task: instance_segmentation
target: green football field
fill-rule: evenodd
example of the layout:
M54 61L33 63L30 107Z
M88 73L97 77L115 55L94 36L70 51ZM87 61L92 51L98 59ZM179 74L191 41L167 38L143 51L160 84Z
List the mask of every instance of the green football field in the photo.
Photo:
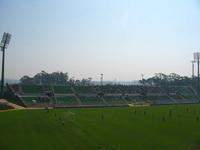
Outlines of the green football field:
M0 150L196 150L200 148L200 105L169 105L167 106L157 106L138 108L91 108L69 109L56 109L47 111L45 110L18 110L14 111L0 112Z

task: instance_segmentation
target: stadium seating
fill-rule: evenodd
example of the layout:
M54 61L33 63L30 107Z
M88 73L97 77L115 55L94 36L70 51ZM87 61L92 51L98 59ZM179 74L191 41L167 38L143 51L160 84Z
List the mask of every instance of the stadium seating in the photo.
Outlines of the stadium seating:
M79 97L80 101L81 99L81 104L84 105L105 105L102 99L96 96L94 97L84 96Z
M75 105L78 105L78 103L75 97L73 96L63 96L61 97L56 97L56 106L62 105L67 106L73 105L71 106Z
M55 93L60 93L64 94L69 93L73 93L73 91L72 91L70 86L53 86L53 89Z
M133 96L134 95L130 96L125 96L124 98L128 103L132 103L142 101L144 101L144 99L141 95L137 95Z
M141 86L133 85L129 85L131 86L121 86L120 88L123 94L124 93L128 93L133 94L140 93L141 91Z
M157 86L151 87L153 86L148 86L147 88L147 92L150 93L158 93L156 94L160 93L163 93L162 88L161 88Z
M22 93L27 94L31 94L36 93L37 94L42 92L43 91L43 87L38 85L22 85L21 87Z
M112 94L117 93L121 93L120 86L114 85L106 85L102 87L101 88L101 92L106 93L114 93Z
M107 104L110 105L121 105L119 104L123 105L127 105L123 98L124 97L118 96L105 96L103 97Z
M151 104L171 104L175 102L176 101L174 101L167 95L158 95L160 94L156 95L155 94L153 95L149 95L147 96L148 100L149 100L153 103Z
M50 105L51 101L52 100L47 97L35 97L23 96L21 97L20 97L25 105L28 106L34 106L32 107L37 106L46 106Z
M191 87L185 86L169 86L171 87L167 86L169 87L162 87L165 89L166 93L176 93L187 94L191 94L191 95L195 94L193 90L192 91Z
M199 103L199 99L197 95L182 95L183 99L182 98L181 102L178 103Z
M14 108L5 104L1 104L0 102L0 110L3 110L12 109Z
M96 93L100 92L99 86L74 86L74 89L76 93Z
M13 85L10 91L13 91L13 95L21 98L23 103L27 106L40 105L54 104L54 100L57 106L64 106L68 107L73 106L71 107L78 106L85 106L89 105L94 106L123 106L131 103L138 102L142 102L151 101L151 104L162 104L185 103L199 103L199 98L193 88L189 86L152 86L130 85L108 85L100 86L96 85L92 86L69 86L53 85L49 86L33 85ZM40 99L40 97L48 97L49 101L45 101Z

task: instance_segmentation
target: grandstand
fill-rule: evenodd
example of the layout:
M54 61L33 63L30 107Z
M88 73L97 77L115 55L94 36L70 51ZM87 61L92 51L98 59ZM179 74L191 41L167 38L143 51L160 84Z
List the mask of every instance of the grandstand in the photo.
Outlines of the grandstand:
M128 94L130 95L126 95L124 98L127 102L128 103L133 103L137 102L144 101L143 97L139 94Z
M79 105L79 104L75 96L71 95L67 96L56 96L55 99L55 106L58 107L69 107L67 106L73 107L74 106L75 107Z
M59 93L64 94L69 93L73 93L72 88L69 86L52 86L53 89L55 93Z
M41 106L43 107L48 106L52 103L50 98L47 96L35 96L24 95L20 96L21 101L26 105L24 106L31 107L37 107Z
M127 106L132 103L145 102L149 101L152 105L161 104L170 104L195 103L199 103L199 98L196 92L192 87L188 86L169 86L165 87L157 86L146 86L132 85L128 86L122 85L88 86L69 86L53 85L49 86L35 85L29 85L16 84L12 85L8 85L8 87L14 96L26 106L29 107L51 106L56 107L91 107L98 106L96 107L115 106Z
M91 93L95 94L101 91L99 86L74 86L73 88L76 93L83 94L91 94Z
M173 104L178 103L176 101L171 98L171 97L166 94L149 94L148 96L148 100L150 100L152 104Z
M105 96L103 97L106 102L108 106L120 106L127 105L126 101L124 100L122 96L118 96L114 95L115 96L112 95L108 95L110 96Z
M20 88L18 89L20 89L19 93L24 94L31 94L29 95L34 94L42 93L43 89L43 87L42 86L34 85L27 85L29 86L25 85L24 86L20 86Z
M85 106L83 105L88 106L104 106L105 104L103 100L101 100L103 99L98 96L80 96L79 98L81 102L82 105Z
M5 110L12 109L14 108L10 106L5 104L0 103L0 110Z

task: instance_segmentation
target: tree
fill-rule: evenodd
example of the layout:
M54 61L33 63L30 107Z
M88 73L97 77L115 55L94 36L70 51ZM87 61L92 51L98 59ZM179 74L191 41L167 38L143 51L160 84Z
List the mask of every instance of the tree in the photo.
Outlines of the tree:
M139 80L141 81L139 82L144 82L145 85L149 85L164 86L172 85L176 86L185 85L190 86L194 84L193 79L190 78L185 76L181 76L175 73L171 73L168 75L166 75L162 73L156 73L155 76L149 78L145 80L145 78L143 81Z
M26 84L33 84L34 82L33 83L33 78L30 77L26 75L24 76L20 79L20 81L21 83Z
M48 73L44 71L40 71L42 72L36 74L34 77L30 77L26 76L22 77L20 80L22 84L29 84L50 85L66 85L68 80L68 73L58 72Z

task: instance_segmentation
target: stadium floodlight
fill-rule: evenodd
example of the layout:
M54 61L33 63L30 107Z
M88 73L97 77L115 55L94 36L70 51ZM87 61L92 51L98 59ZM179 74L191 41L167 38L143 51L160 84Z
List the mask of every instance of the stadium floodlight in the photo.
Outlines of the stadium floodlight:
M200 94L200 81L199 70L200 56L200 52L195 52L193 55L195 63L196 61L197 63L197 86L198 94Z
M3 99L4 95L4 69L5 55L5 50L8 46L11 38L11 34L4 32L0 45L2 53L3 51L2 58L2 68L1 83L1 96Z
M196 61L194 60L191 61L192 65L192 78L194 78L194 65Z
M141 74L141 80L142 78L141 82L142 80L142 84L144 87L144 74Z
M100 83L102 87L103 85L103 73L100 74L101 78L100 76Z
M3 37L1 43L0 47L1 46L3 48L7 48L7 47L9 43L11 38L11 34L7 33L4 32Z
M195 52L193 55L194 61L198 61L200 58L200 52Z

